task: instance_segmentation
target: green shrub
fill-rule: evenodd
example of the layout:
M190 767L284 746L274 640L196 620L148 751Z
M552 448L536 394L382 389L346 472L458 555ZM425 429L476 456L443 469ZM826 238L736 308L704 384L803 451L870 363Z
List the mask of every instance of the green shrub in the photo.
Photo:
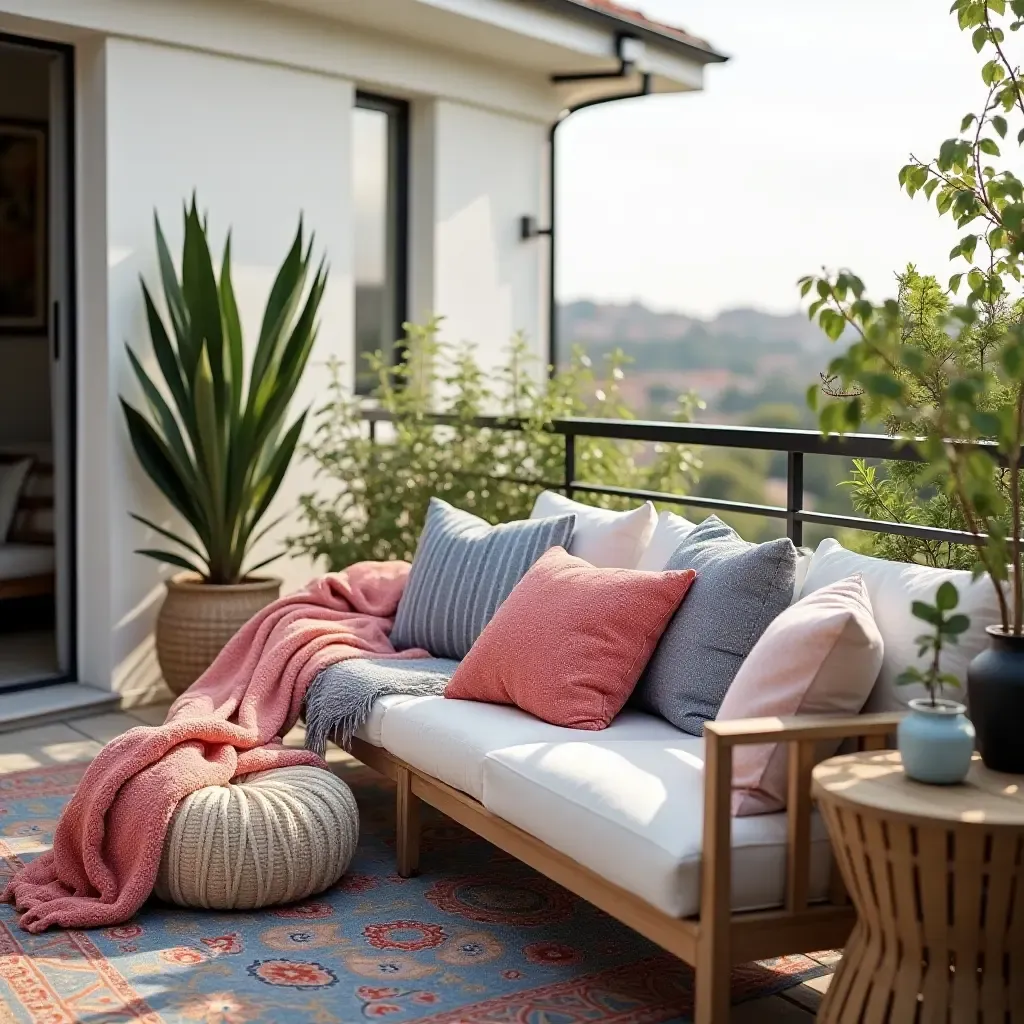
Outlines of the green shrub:
M563 484L565 440L547 429L553 419L576 415L633 418L620 393L624 359L615 353L599 375L584 354L575 351L570 366L549 379L521 336L512 340L507 363L494 370L482 368L470 348L439 340L439 319L424 325L406 325L402 362L394 368L379 354L370 361L378 383L373 404L396 418L394 424L379 424L377 442L370 441L363 415L367 400L352 394L344 382L341 366L333 363L327 401L316 413L315 431L302 453L316 464L317 491L301 497L302 531L290 541L294 552L324 558L333 570L360 560L411 559L430 497L436 495L493 523L528 517L537 493ZM638 443L579 438L576 443L576 477L587 482L682 493L692 490L700 465L692 450L680 445L651 446ZM522 430L482 428L474 421L482 415L517 419ZM581 494L586 501L614 508L636 505L633 499ZM692 395L680 400L677 419L686 421L698 403ZM437 412L452 418L441 427L430 420Z

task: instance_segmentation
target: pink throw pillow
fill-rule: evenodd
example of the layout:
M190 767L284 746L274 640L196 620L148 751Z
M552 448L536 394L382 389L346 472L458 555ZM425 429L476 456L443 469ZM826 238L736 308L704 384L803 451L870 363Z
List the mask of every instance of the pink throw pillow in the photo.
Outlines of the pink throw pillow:
M556 546L545 553L512 590L461 663L446 687L445 697L514 705L552 724L587 730L605 729L626 703L664 630L697 575L692 569L658 572L596 567Z
M875 622L866 585L859 574L815 591L784 610L768 627L738 671L716 716L717 721L802 714L858 714L868 699L882 666L883 640ZM758 746L735 746L733 753L733 815L742 816L774 812L786 807L788 748L787 743ZM832 756L840 746L839 740L821 755Z

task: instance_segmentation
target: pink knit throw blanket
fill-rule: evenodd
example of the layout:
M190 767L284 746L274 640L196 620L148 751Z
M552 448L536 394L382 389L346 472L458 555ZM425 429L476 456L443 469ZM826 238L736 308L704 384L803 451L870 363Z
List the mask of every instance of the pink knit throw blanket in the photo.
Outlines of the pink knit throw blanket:
M299 764L326 766L313 752L283 747L280 739L296 722L308 685L320 670L343 659L364 656L423 657L422 651L394 652L388 633L410 569L405 562L364 562L314 581L303 591L281 598L249 621L232 639L204 675L174 702L162 727L137 727L108 743L91 764L56 826L53 847L16 873L0 898L24 912L19 925L28 932L40 932L53 925L76 928L115 925L131 918L152 892L172 811L185 796L203 787L225 784L240 774Z

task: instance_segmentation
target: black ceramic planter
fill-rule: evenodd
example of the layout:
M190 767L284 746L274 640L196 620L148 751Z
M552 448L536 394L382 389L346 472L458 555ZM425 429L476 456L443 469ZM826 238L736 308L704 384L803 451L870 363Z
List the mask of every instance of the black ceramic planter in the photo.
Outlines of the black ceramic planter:
M987 768L999 772L1024 774L1024 637L1005 634L1000 626L988 626L990 646L973 659L968 668L968 696L970 717L976 729L978 749Z

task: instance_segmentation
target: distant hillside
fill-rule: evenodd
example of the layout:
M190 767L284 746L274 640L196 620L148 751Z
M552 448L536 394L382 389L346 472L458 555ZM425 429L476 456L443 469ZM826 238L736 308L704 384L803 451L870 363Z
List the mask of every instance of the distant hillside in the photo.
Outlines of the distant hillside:
M638 414L669 413L678 393L693 389L709 404L704 418L722 422L743 421L763 407L775 407L769 419L779 419L780 406L789 406L788 425L809 420L802 395L839 349L801 311L781 316L744 308L729 310L707 320L678 313L656 312L637 302L621 305L579 300L560 307L560 348L564 360L574 344L582 346L597 364L614 349L621 349L630 360L623 394Z
M814 353L825 355L832 349L832 344L822 331L801 312L786 315L772 314L746 308L727 310L708 320L670 312L656 312L637 302L620 305L581 300L563 305L559 312L560 339L563 345L578 343L591 350L629 346L631 355L677 368L723 366L724 353L736 349L755 360L759 351ZM656 355L661 348L672 355Z

